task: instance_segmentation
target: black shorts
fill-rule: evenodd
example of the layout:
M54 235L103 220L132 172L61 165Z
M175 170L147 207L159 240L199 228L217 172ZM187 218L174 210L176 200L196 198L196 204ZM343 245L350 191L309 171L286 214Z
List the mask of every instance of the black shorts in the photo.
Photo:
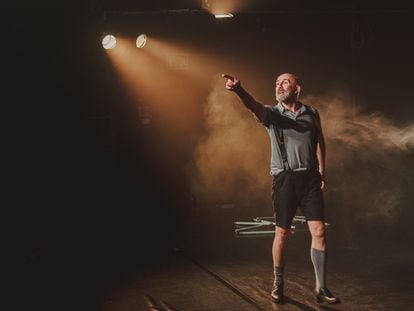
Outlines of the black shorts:
M295 171L283 171L274 177L273 175L272 194L273 207L275 214L277 226L287 229L291 226L292 220L296 213L298 206L307 220L324 220L324 205L323 194L321 188L321 175L316 171Z

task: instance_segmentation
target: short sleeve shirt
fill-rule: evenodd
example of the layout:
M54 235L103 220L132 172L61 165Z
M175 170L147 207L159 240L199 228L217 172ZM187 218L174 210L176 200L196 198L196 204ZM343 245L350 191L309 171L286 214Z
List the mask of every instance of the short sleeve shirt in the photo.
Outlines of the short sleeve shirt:
M275 176L286 169L295 171L314 170L318 169L318 162L316 154L317 146L317 139L321 132L318 112L315 108L302 104L300 109L297 114L294 113L285 108L280 102L276 105L272 106L264 106L267 111L265 118L261 123L265 126L269 133L271 144L271 167L270 174ZM286 151L288 163L288 168L284 165L277 136L282 134Z

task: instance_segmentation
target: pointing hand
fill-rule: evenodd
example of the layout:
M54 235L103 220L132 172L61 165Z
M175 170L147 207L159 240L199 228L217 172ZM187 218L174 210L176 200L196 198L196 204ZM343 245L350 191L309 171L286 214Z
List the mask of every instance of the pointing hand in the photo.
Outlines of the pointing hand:
M239 87L240 89L241 84L239 80L238 80L234 77L226 74L222 74L222 77L228 80L226 80L225 88L231 91L236 91Z

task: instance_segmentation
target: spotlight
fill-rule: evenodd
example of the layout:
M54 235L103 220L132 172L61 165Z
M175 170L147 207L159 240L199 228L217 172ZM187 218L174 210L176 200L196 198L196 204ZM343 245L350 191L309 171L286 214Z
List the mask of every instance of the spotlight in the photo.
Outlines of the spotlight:
M115 36L109 34L105 36L104 37L102 40L102 46L106 49L113 49L116 45L116 40Z
M143 48L145 45L147 41L147 36L144 34L142 34L138 36L136 40L136 44L137 48Z
M202 0L202 5L203 9L207 10L217 18L229 18L234 17L232 13L229 12L233 12L240 6L238 5L239 1L240 0Z
M225 13L227 14L215 14L215 18L230 18L234 17L234 15L230 13Z

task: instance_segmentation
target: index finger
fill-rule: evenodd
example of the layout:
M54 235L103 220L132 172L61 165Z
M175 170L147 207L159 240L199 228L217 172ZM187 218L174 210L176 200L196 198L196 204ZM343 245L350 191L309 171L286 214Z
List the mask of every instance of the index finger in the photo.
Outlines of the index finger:
M230 80L233 81L235 80L235 78L231 76L226 74L222 74L222 77Z

